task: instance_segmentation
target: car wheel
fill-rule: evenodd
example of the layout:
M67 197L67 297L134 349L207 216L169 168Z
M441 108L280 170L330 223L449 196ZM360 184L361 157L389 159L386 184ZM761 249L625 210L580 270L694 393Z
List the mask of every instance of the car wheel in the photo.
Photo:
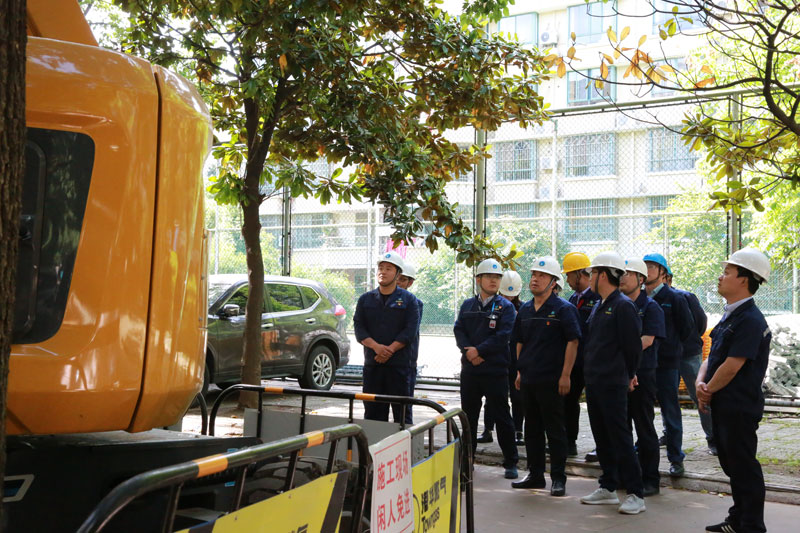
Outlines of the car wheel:
M313 348L308 357L306 364L305 374L299 380L300 385L304 388L318 390L330 390L335 378L336 362L330 350L326 347L321 345Z

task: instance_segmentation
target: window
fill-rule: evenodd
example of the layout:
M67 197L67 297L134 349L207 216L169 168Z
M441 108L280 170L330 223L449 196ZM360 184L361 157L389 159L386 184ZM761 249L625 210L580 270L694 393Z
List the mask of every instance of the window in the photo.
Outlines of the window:
M528 13L519 15L506 17L502 18L498 23L497 33L510 34L513 38L515 37L520 44L538 44L538 38L537 34L538 26L538 15L535 13Z
M324 246L325 242L324 226L330 223L330 213L293 214L292 225L293 247L297 249L307 248L320 248ZM320 226L318 227L308 227L310 226Z
M324 158L320 158L315 161L311 162L304 162L302 166L307 170L312 173L319 177L326 178L330 177L332 170L331 171L332 165Z
M354 240L353 245L357 247L362 247L367 245L368 235L368 212L357 212L355 215L355 220L358 225L354 227Z
M566 138L565 142L566 156L566 177L601 176L616 174L615 160L616 136L612 133L575 136Z
M474 166L468 171L460 174L456 177L454 181L461 182L474 182ZM469 147L469 145L459 145L459 150L467 150Z
M495 180L499 182L518 181L530 181L536 179L536 143L532 140L496 143L494 146L496 167Z
M681 135L665 128L649 130L649 153L648 172L655 172L693 170L697 157L684 142Z
M682 2L675 0L650 0L654 10L653 17L653 34L659 34L659 27L663 28L673 17L678 25L677 30L681 32L688 30L706 28L705 22L706 14L698 7L696 2L689 2L685 0ZM691 22L685 20L691 18ZM673 9L678 8L676 13Z
M260 220L262 227L262 231L272 235L274 238L273 242L280 247L283 225L281 214L269 214L267 215L261 215Z
M234 292L234 293L225 303L225 305L233 304L239 306L239 315L245 315L247 303L249 296L249 286L245 284ZM264 301L262 307L262 313L266 311L266 301Z
M268 289L269 299L272 312L281 312L302 310L304 307L300 290L296 285L276 284L269 284Z
M685 58L671 58L666 61L667 64L673 68L676 72L668 72L660 71L667 75L667 79L662 79L659 83L662 85L666 85L668 88L653 86L650 95L653 97L664 97L676 94L676 89L680 87L679 82L681 79L682 73L686 73L686 67ZM662 65L666 62L660 60L657 64Z
M599 68L585 70L577 72L572 71L567 73L567 87L568 91L567 102L569 106L576 106L594 104L601 104L610 101L614 101L616 97L616 69L611 67L607 78L607 82L602 83L602 87L598 89L597 85L601 72Z
M57 333L64 318L89 190L95 153L95 144L88 135L63 131L28 128L25 150L25 173L22 186L22 202L20 218L12 343L35 343L44 341Z
M674 198L674 195L660 195L662 196L647 197L648 211L652 213L662 212L666 210L670 200ZM650 229L662 227L662 223L663 217L659 216L655 216L648 219L648 225Z
M587 241L609 241L616 240L616 218L607 218L607 216L616 214L616 199L593 199L595 200L564 201L565 217L565 236L568 242ZM572 218L574 217L595 217L593 218Z
M305 303L304 309L310 308L319 300L319 296L313 288L306 286L301 286L300 289L304 299Z
M574 32L576 36L576 42L583 45L601 42L607 42L606 32L610 25L616 32L616 2L595 2L588 4L583 3L568 8L569 18L569 27L570 33Z
M513 204L504 204L492 205L492 217L495 218L507 217L512 218L535 218L537 215L537 204L531 203L515 203Z

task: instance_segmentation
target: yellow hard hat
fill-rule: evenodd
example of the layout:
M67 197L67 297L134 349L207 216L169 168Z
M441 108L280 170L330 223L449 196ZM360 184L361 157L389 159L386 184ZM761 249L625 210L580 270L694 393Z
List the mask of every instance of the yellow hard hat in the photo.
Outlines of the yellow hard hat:
M570 252L564 256L563 263L563 272L567 273L579 270L583 270L589 268L591 264L589 257L584 252Z

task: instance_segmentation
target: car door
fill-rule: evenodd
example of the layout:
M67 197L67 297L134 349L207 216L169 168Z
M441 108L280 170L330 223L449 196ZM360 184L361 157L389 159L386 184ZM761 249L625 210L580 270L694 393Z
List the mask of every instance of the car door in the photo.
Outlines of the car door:
M272 282L267 284L267 294L272 318L277 329L277 347L280 352L278 359L273 364L285 371L299 372L303 365L303 357L305 349L303 339L306 324L305 319L309 318L305 310L302 296L298 285L286 283Z
M214 326L215 343L217 348L217 381L228 380L236 380L240 378L243 359L243 339L245 327L245 313L249 292L249 286L245 283L236 290L228 299L223 306L233 304L239 306L239 315L228 317L220 317ZM264 335L263 331L271 329L273 325L268 314L265 311L262 315L262 339Z

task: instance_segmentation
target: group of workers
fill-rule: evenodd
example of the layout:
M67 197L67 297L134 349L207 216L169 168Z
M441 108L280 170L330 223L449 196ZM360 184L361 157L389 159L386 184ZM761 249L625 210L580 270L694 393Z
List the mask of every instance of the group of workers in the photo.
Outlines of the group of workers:
M765 404L761 387L766 372L771 333L752 297L770 275L769 259L759 250L748 248L732 253L718 279L718 292L727 302L722 318L712 331L709 359L702 361L702 338L708 323L696 295L671 287L672 273L664 256L656 253L625 259L616 252L601 252L592 260L580 251L567 254L561 264L552 256L535 258L529 284L532 300L520 302L521 277L492 259L483 260L476 269L476 295L463 302L454 325L455 341L461 353L460 400L469 422L473 446L478 442L477 428L481 408L485 400L485 428L495 427L502 454L505 478L518 479L518 443L526 446L528 474L512 484L512 488L545 488L546 453L550 456L551 495L566 495L566 459L576 454L581 395L584 391L596 449L586 458L600 460L599 488L580 499L583 504L614 504L623 515L645 512L644 498L660 493L659 440L666 444L671 476L683 475L682 427L678 393L680 377L699 409L709 448L731 480L733 502L725 521L706 527L709 532L766 532L763 517L765 488L762 471L756 456L757 429ZM356 338L365 348L364 392L403 396L414 395L422 302L408 290L416 277L416 270L394 252L387 252L378 259L378 288L359 297L354 318ZM365 402L366 419L388 420L389 405ZM654 426L654 405L659 402L665 433L660 440ZM565 279L574 292L567 301L559 296ZM395 423L403 418L401 406L393 404ZM411 408L405 412L405 422L411 423ZM622 503L616 489L627 491ZM485 432L480 441L492 439Z

